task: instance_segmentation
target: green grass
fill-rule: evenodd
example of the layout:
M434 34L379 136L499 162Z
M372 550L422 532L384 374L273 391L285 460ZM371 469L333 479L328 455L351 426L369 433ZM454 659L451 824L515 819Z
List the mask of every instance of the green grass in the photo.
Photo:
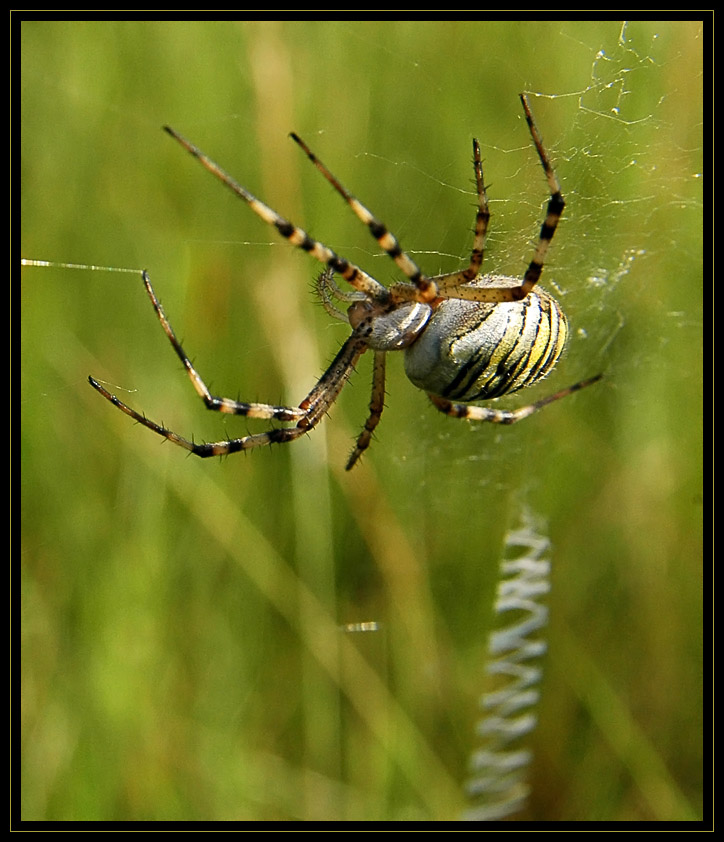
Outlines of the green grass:
M282 241L159 130L166 122L191 139L255 194L388 284L398 272L286 135L296 130L343 182L386 222L430 274L464 265L474 224L471 137L480 138L493 215L485 268L516 275L524 269L541 219L547 189L521 115L517 93L526 89L569 202L543 277L567 311L573 334L567 356L537 397L603 370L605 381L512 428L467 425L437 414L391 356L386 411L370 452L351 474L342 468L366 411L371 367L366 359L323 425L299 442L216 461L189 458L108 406L86 383L91 373L148 416L198 440L240 435L264 425L204 412L155 319L138 275L26 266L12 292L21 305L20 453L13 453L21 480L20 649L21 819L46 821L455 820L467 806L463 788L474 737L502 537L524 505L546 520L554 550L549 648L526 821L693 820L702 810L701 426L702 230L702 32L698 22L631 22L620 39L621 22L93 22L24 22L13 47L19 63L21 231L21 257L146 270L197 368L218 393L250 400L296 402L306 393L347 334L312 299L317 264ZM378 621L381 631L349 635L339 624Z

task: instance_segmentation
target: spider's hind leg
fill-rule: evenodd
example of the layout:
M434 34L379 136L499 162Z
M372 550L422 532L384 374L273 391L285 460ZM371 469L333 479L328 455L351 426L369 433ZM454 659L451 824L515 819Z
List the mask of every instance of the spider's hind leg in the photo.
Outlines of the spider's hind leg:
M578 382L573 385L523 407L509 411L452 402L444 398L428 393L428 397L438 410L449 416L463 419L504 424L513 424L529 416L548 405L597 382L603 377L602 373Z

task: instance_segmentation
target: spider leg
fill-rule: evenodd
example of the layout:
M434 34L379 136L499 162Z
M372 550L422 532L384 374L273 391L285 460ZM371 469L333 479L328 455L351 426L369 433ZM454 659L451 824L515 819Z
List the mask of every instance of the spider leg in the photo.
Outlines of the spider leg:
M603 376L599 374L593 377L583 380L552 395L546 397L528 405L512 411L490 409L485 407L454 403L444 398L428 393L428 397L436 408L445 414L453 417L476 421L480 421L504 424L512 424L529 416L546 406L554 402L586 387L600 380Z
M303 434L306 430L299 427L273 429L265 433L256 434L219 442L197 443L187 439L160 424L154 422L124 403L114 395L109 392L92 377L88 377L90 384L111 403L127 415L144 426L175 444L202 458L226 455L259 446L290 441Z
M317 424L334 402L352 373L361 355L367 350L368 346L362 335L363 329L352 333L342 346L334 359L315 386L299 406L304 413L304 417L297 423L307 431Z
M456 298L473 301L498 303L524 299L538 282L542 273L547 251L565 207L560 184L544 146L525 94L520 95L528 126L549 186L550 196L547 207L546 217L542 224L537 246L520 285L512 287L478 286L469 286L468 270L435 279L441 298ZM477 243L472 254L474 260ZM483 198L486 193L483 186ZM476 178L478 172L476 163Z
M542 224L539 239L534 256L524 276L522 288L526 296L540 278L549 244L554 235L565 206L560 184L544 146L529 106L528 100L525 94L521 94L520 98L524 109L527 123L547 179L551 196L548 204L546 218Z
M319 241L313 239L302 229L294 225L258 199L185 138L168 126L164 126L164 130L176 140L208 170L239 197L243 199L260 218L273 227L293 245L303 250L339 274L354 287L375 299L386 301L389 296L388 289L354 264L339 256L331 249Z
M386 353L382 351L375 351L374 360L372 393L369 408L370 412L363 429L359 436L355 447L346 464L346 470L351 470L370 444L375 430L379 422L384 408L385 386L385 375Z
M414 286L414 291L420 295L412 295L409 289L403 296L403 300L414 297L422 301L433 300L436 296L436 287L407 253L403 251L398 240L381 221L372 214L353 194L348 191L296 133L291 133L291 137L302 149L310 160L348 204L354 213L368 228L382 250L386 252ZM407 285L395 285L401 289Z
M485 243L490 217L490 213L483 175L480 146L478 140L473 138L473 164L474 168L478 201L474 232L474 239L469 266L464 270L441 278L435 278L441 293L473 281L479 276L483 260Z
M334 402L352 372L357 361L367 347L363 339L354 332L344 344L331 364L307 397L296 407L276 407L260 404L238 404L239 407L255 407L261 411L257 414L238 412L252 417L282 420L297 420L297 426L273 429L262 433L216 442L196 443L147 418L118 399L93 378L89 377L90 384L106 399L127 415L144 426L175 444L202 458L227 455L261 446L292 441L313 429ZM262 408L268 414L261 414Z
M480 272L483 260L485 242L490 218L490 214L486 189L484 183L480 147L478 140L473 138L473 161L476 183L476 189L478 200L478 209L476 215L475 234L469 267L461 273L461 278L467 282L473 281Z
M159 320L171 344L182 363L197 393L201 398L208 409L223 413L265 419L275 419L285 421L296 421L305 415L299 408L279 406L257 403L247 403L212 395L202 379L192 364L176 336L150 282L148 274L144 271L142 275L144 285Z

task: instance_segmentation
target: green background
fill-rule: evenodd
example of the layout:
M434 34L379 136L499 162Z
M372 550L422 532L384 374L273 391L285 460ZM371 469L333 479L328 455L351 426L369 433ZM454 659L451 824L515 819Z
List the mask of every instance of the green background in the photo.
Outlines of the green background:
M470 139L479 137L493 214L484 269L519 276L530 257L548 196L516 95L525 89L569 201L543 277L570 317L572 336L567 355L549 381L499 405L512 408L603 370L604 381L511 428L444 418L404 377L401 357L390 355L387 406L373 446L353 473L342 469L369 402L370 363L366 358L323 424L298 442L216 460L197 460L129 421L87 386L90 373L147 416L199 441L262 431L264 423L205 412L153 315L138 275L24 266L12 291L20 304L20 441L22 555L13 580L22 595L19 635L20 817L29 820L428 820L456 820L469 805L464 788L476 736L497 570L505 535L525 510L542 521L553 546L548 645L527 808L514 818L532 821L692 821L702 810L702 550L701 546L702 56L706 42L701 22L539 21L21 22L13 44L22 240L20 258L148 270L167 314L203 377L217 393L247 400L298 403L348 333L315 302L311 286L320 266L282 241L159 129L167 122L193 141L257 195L385 283L400 273L287 136L293 129L392 230L430 275L467 265L474 214ZM341 625L378 622L378 632L344 632Z

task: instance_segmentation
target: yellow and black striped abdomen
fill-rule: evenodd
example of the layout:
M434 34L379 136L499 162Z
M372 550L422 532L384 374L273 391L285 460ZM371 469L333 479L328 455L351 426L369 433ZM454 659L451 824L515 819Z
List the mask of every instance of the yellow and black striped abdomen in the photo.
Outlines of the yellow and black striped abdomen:
M567 322L558 302L537 286L524 300L516 302L489 304L447 298L437 306L425 329L405 353L405 367L407 375L413 384L429 393L455 401L467 402L490 399L516 391L541 379L553 369L564 348L567 336ZM485 276L477 279L475 285L516 286L519 281L501 276Z

